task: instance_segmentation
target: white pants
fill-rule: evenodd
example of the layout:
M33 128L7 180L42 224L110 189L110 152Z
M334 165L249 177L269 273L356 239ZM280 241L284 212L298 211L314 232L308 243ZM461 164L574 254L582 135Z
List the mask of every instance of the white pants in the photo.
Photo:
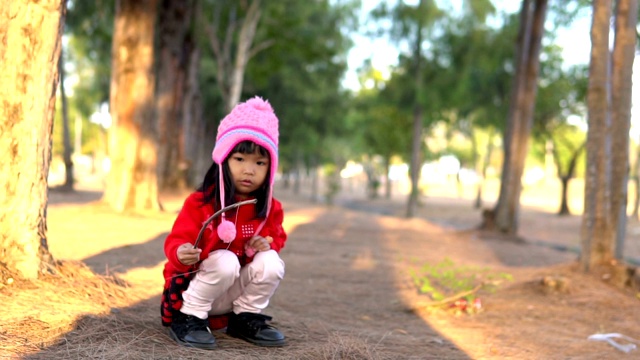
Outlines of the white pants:
M257 252L252 262L241 268L238 258L233 252L226 250L217 250L210 253L208 258L202 261L199 270L191 281L187 290L183 292L183 304L181 308L182 313L204 319L211 315L225 314L232 311L237 314L243 312L259 313L268 306L270 299L277 288L284 275L284 264L276 251Z

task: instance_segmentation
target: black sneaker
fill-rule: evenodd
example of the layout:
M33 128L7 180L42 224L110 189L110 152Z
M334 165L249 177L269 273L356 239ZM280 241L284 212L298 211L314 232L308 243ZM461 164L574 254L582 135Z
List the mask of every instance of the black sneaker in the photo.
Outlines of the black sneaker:
M272 320L272 317L261 314L244 312L239 314L231 313L226 332L230 336L245 340L253 344L261 346L281 346L285 345L285 338L283 334L274 327L265 322Z
M189 315L184 314L180 312L173 317L170 329L170 335L178 344L185 346L203 349L211 349L215 348L215 339L208 327L208 320Z

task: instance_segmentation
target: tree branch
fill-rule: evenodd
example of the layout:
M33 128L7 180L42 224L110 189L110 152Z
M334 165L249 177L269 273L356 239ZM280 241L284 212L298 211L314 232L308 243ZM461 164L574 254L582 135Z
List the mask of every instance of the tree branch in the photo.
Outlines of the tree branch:
M475 293L481 289L487 283L483 282L470 290L461 292L441 300L437 301L425 302L421 302L416 305L413 309L422 308L435 307L440 306L457 301L459 299Z

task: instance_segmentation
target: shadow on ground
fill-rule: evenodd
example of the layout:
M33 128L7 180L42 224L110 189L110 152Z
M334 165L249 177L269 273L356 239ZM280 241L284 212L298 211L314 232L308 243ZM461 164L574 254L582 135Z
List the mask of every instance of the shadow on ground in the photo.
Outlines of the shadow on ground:
M335 208L328 210L323 208L318 218L297 227L289 234L289 239L281 254L286 264L286 275L265 313L274 316L274 324L284 332L288 339L288 346L278 349L258 348L216 332L219 348L211 352L177 346L167 335L160 323L158 295L124 308L114 309L105 316L85 315L76 322L73 329L64 335L58 344L42 350L24 359L81 358L120 359L197 359L207 356L240 359L421 359L429 358L446 359L469 359L468 355L440 335L418 316L408 310L399 291L394 265L398 259L385 243L388 235L375 218L366 213L349 212ZM84 260L96 269L103 269L110 259L117 258L122 269L127 270L154 265L164 256L162 249L164 234L141 244L116 248ZM148 258L135 261L129 257L132 252L149 254Z
M150 268L155 266L166 259L163 249L165 237L169 234L165 232L143 243L127 245L111 249L81 260L94 271L99 274L123 273L136 268Z

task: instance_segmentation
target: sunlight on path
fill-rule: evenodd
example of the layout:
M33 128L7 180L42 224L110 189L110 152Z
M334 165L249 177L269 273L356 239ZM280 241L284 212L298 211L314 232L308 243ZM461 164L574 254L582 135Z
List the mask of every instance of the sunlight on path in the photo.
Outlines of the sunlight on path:
M384 228L386 234L384 245L395 261L390 262L393 268L398 296L407 307L411 308L417 301L416 291L411 281L410 269L416 269L427 263L436 264L447 258L456 263L460 262L466 265L483 266L500 264L500 260L492 250L484 244L479 242L472 245L462 236L453 236L430 223L419 219L403 220L381 217L377 219ZM450 314L440 317L423 310L416 310L415 314L433 329L464 352L471 355L475 359L485 359L496 355L486 335L492 329L485 329L478 327L468 328L462 328L451 322ZM469 248L474 248L474 255L469 257ZM428 233L429 239L419 239ZM415 244L408 248L407 244ZM404 234L400 237L394 234Z
M154 216L124 215L113 213L106 209L92 205L79 205L75 206L49 206L47 217L49 249L55 258L61 260L82 260L105 252L112 249L135 244L142 244L170 231L176 214L170 213L160 213Z
M94 204L76 205L62 204L48 207L48 240L49 248L54 257L59 260L74 260L86 262L98 272L115 273L129 284L130 288L140 297L147 298L160 294L164 283L162 272L165 260L162 248L166 234L170 231L179 207L174 206L171 211L144 216L117 214L103 207ZM327 210L321 207L309 209L287 211L284 227L288 234L293 233L297 227L313 221Z
M164 261L155 266L150 268L136 268L118 276L126 281L134 290L137 295L143 298L149 298L153 296L161 294L164 286L164 280L162 277L162 273L164 265Z
M294 232L298 226L310 223L312 222L325 212L326 212L326 209L318 207L319 208L307 209L300 211L292 211L286 212L284 221L283 226L288 235Z

